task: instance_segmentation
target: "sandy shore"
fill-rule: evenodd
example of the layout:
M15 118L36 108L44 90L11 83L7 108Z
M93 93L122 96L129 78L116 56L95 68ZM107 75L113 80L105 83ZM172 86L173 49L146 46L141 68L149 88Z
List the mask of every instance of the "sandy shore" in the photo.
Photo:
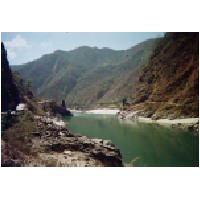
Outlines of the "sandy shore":
M78 113L93 114L108 115L116 115L117 111L118 112L120 111L116 109L117 110L102 109L96 109L98 110L93 110L83 111L73 110L69 110L73 113Z
M87 114L95 114L110 115L116 115L117 112L119 112L119 110L113 110L103 109L101 110L91 110L84 112Z
M156 123L165 125L180 124L195 124L199 122L199 118L192 118L178 119L168 120L170 119L165 119L153 120L150 118L139 117L139 119L137 119L141 122L150 123Z
M136 112L133 112L121 111L119 115L118 113L118 118L124 120L132 120L144 123L154 123L162 125L174 127L184 129L196 131L198 132L199 130L199 118L187 118L179 119L181 118L175 119L155 119L157 120L150 118L146 118L142 116L138 116Z

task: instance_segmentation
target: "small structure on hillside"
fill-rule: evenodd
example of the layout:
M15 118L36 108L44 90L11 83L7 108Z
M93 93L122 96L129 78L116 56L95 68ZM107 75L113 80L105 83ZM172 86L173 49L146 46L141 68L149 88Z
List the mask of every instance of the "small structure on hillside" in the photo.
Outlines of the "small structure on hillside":
M23 103L19 103L17 107L16 106L16 111L27 111L28 109L27 104Z

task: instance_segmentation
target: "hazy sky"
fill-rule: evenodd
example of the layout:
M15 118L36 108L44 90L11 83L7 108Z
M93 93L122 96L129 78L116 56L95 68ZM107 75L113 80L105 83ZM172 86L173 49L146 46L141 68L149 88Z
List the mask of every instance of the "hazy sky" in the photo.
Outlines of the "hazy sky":
M127 49L149 38L153 38L163 36L163 33L159 32L97 32L38 32L1 32L1 40L4 44L7 50L9 63L12 65L16 65L28 62L41 57L41 55L51 53L57 50L71 50L77 47L82 46L89 46L93 47L95 46L100 48L104 47L108 47L112 49L119 50Z

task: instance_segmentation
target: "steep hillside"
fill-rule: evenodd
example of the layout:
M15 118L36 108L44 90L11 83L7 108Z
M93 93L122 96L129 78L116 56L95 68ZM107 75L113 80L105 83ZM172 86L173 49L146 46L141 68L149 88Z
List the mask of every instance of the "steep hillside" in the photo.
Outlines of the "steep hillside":
M127 50L117 51L106 48L101 49L84 46L71 51L55 51L54 53L43 56L37 60L28 63L21 66L13 66L13 68L18 69L22 77L32 79L32 89L37 95L44 99L53 99L59 102L63 99L66 99L67 106L72 107L90 107L95 106L97 102L106 101L114 101L122 99L122 95L127 95L132 86L124 85L122 86L125 88L129 87L126 94L122 94L121 90L115 89L116 84L119 84L122 79L129 76L132 71L140 65L146 62L153 49L154 49L157 41L156 39L151 39L135 46ZM113 94L110 90L117 90Z
M15 110L15 109L17 105L20 101L19 91L18 90L15 83L14 82L13 77L11 71L10 67L9 69L9 64L7 58L7 53L4 47L4 45L5 44L1 43L1 111Z
M198 117L199 113L199 33L166 33L164 38L160 41L158 46L155 50L148 64L144 66L140 73L136 86L133 91L133 96L134 103L145 103L143 108L147 111L153 111L152 114L155 113L160 116L165 117L173 114L173 117L179 117L183 116L194 117Z
M31 82L28 80L26 81L20 77L18 73L13 72L10 68L9 63L7 59L7 53L4 47L4 43L1 43L1 111L15 110L17 105L20 103L27 103L29 110L34 111L35 113L37 105L36 104L36 100L31 90L30 91L30 86Z

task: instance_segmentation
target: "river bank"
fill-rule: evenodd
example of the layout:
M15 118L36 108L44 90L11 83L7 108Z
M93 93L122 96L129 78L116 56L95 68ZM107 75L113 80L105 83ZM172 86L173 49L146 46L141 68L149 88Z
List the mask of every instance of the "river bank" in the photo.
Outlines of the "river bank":
M149 123L154 123L162 125L171 126L171 127L184 129L190 131L194 131L198 132L199 130L199 118L184 118L180 119L180 118L175 119L171 118L166 119L158 118L150 118L142 116L139 115L137 111L121 111L117 113L117 117L120 119L127 120L137 120L138 122Z
M24 121L20 123L13 124L13 127L2 131L2 136L1 140L2 146L2 159L1 166L20 166L24 167L31 166L37 166L39 167L44 166L59 167L63 166L68 167L93 167L97 166L114 167L123 167L121 152L110 140L94 139L71 132L66 126L66 122L59 118L51 116L46 116L34 115L30 120L25 117L27 112L21 112L21 116L26 118Z
M94 110L81 111L79 110L70 110L71 113L75 114L79 113L90 114L105 115L116 115L119 111L119 109L111 109L113 110L109 109L96 109Z
M168 119L156 118L152 117L152 118L142 116L137 113L141 113L137 111L122 111L115 109L116 110L104 109L96 109L94 110L83 111L75 110L70 110L71 112L75 114L80 113L88 114L101 115L114 115L118 117L120 119L132 121L132 120L145 123L156 123L162 125L171 126L171 127L184 129L198 132L199 130L199 118L181 118L183 119L177 118L178 119L171 118L169 117Z

